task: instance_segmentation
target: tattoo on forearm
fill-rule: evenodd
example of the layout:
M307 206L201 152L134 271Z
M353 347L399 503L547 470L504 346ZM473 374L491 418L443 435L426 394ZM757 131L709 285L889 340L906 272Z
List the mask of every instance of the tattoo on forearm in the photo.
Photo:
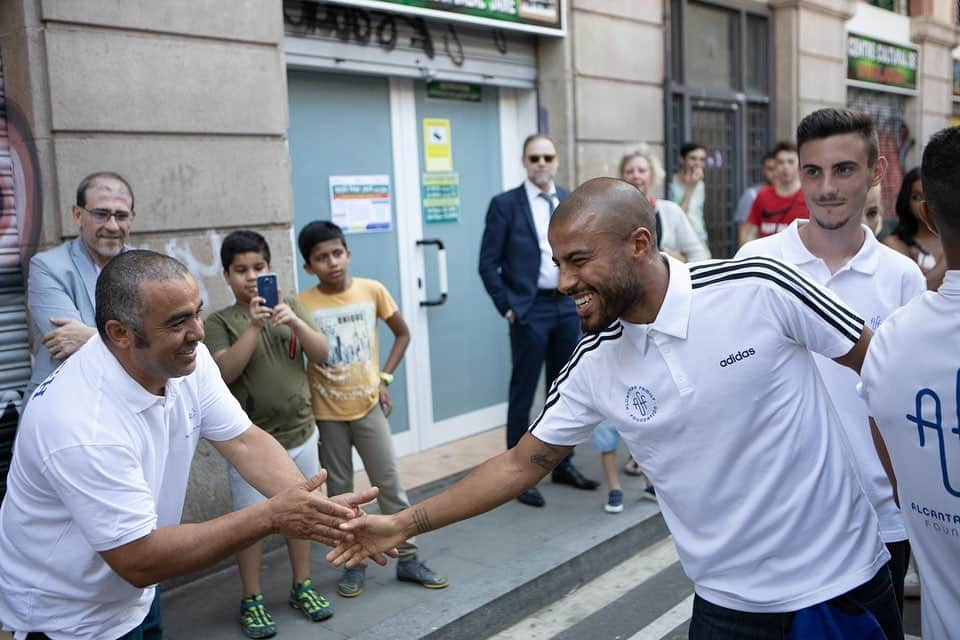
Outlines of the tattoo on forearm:
M542 453L538 453L531 456L530 461L534 464L543 468L548 471L552 470L560 461L555 458L551 457Z
M421 509L416 509L412 515L417 534L426 533L432 529L429 519L425 510Z

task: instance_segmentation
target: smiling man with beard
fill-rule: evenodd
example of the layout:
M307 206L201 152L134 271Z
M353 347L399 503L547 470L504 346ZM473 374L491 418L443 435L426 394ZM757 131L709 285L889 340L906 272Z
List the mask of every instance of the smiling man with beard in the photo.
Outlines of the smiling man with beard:
M328 560L350 564L407 538L490 510L536 483L603 420L612 420L637 462L651 478L683 566L696 591L689 637L696 639L824 637L824 629L840 627L846 638L901 639L902 631L876 515L849 460L839 418L809 353L816 352L858 372L872 333L857 313L804 274L777 260L709 261L689 266L657 252L652 213L645 196L626 182L601 177L584 183L561 204L551 221L549 239L559 271L559 288L574 299L585 336L549 392L543 411L515 448L488 461L445 492L392 516L365 516L340 526L358 537L330 553ZM722 367L732 352L751 354Z
M107 261L123 251L135 215L133 190L127 180L117 173L101 171L85 177L78 186L72 213L79 233L77 237L59 246L37 254L30 260L28 280L28 304L31 339L35 356L30 381L23 397L28 400L34 388L94 334L94 293L97 276Z

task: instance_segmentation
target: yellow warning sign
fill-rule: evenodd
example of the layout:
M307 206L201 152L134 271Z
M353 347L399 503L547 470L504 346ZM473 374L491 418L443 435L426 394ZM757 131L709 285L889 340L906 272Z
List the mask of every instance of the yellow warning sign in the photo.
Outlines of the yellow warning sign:
M423 122L423 135L426 172L449 172L453 170L450 120L446 119L433 119L425 118Z

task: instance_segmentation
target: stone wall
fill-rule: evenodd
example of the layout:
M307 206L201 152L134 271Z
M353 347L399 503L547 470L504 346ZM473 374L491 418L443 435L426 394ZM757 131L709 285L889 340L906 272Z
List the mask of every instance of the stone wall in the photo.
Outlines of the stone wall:
M137 200L130 244L163 251L185 262L198 279L207 309L216 309L233 302L222 277L218 251L222 238L234 228L253 227L264 233L271 245L275 270L286 277L280 288L293 291L292 190L286 145L287 105L281 3L241 0L227 3L199 0L0 0L0 48L5 63L7 99L24 112L36 147L43 195L38 245L41 249L58 244L78 233L70 212L77 184L87 173L105 169L119 172L131 182ZM222 459L205 445L196 458L185 520L205 519L227 510L229 502Z
M662 3L625 0L570 0L568 19L569 37L562 39L540 39L540 106L546 110L550 133L556 140L562 163L560 170L560 182L573 186L593 177L615 175L621 155L635 148L641 142L647 142L662 153L664 136L663 93L665 44L664 39L665 18Z

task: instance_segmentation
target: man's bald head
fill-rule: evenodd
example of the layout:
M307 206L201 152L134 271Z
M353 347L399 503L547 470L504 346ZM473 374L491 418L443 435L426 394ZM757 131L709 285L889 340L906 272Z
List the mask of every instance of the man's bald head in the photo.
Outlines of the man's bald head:
M574 298L583 331L593 333L602 330L619 317L635 322L646 322L651 301L646 294L647 289L662 286L667 272L657 249L654 217L647 199L641 191L627 182L609 178L598 178L586 182L563 200L550 222L549 239L555 261L559 268L558 289Z
M551 220L551 226L558 225L581 224L585 227L584 231L613 233L621 237L626 237L640 226L646 228L655 241L655 218L649 202L644 194L632 185L622 180L611 178L594 178L582 184L559 204Z

